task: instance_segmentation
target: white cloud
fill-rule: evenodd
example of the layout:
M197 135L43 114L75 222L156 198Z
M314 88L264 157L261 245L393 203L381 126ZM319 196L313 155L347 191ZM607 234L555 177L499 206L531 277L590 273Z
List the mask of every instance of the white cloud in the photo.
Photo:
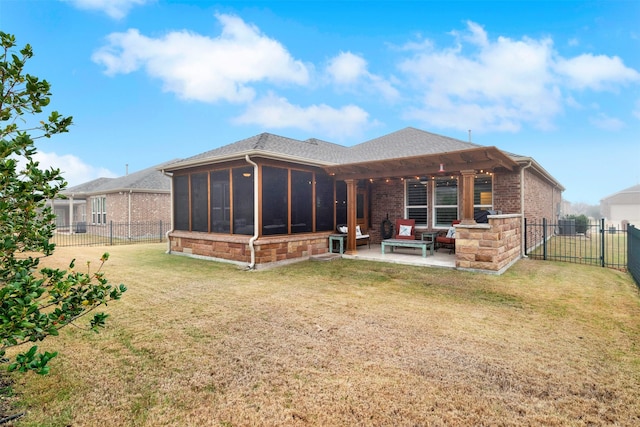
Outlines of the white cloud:
M105 72L110 75L131 73L142 68L151 76L162 80L164 90L172 92L185 99L212 102L223 100L231 102L247 102L255 97L254 85L260 82L305 85L309 79L309 69L300 61L294 59L280 43L264 35L254 26L246 24L242 19L231 15L217 14L217 18L223 28L220 36L213 38L184 31L176 31L159 38L146 37L134 29L121 33L113 33L108 36L109 44L94 53L93 60L105 66Z
M103 12L112 18L117 19L121 19L126 16L131 9L135 6L139 6L156 1L154 0L62 0L68 2L81 9L90 10L95 10Z
M621 130L624 126L624 122L616 118L610 117L603 113L600 113L598 116L590 118L590 122L595 126L601 129L608 131L616 131Z
M367 68L367 61L361 56L348 52L342 52L330 60L326 70L327 74L333 83L343 88L348 88L355 92L359 90L382 95L386 100L395 100L399 98L399 92L389 81L377 75L370 73Z
M590 89L598 91L610 89L621 84L640 81L640 73L633 69L626 67L618 56L610 57L602 55L595 56L591 54L584 54L570 59L559 58L555 67L555 71L560 75L566 78L566 83L570 86L579 89Z
M316 134L325 135L333 138L342 139L346 137L358 136L363 128L369 125L368 120L368 113L356 105L348 105L337 109L324 104L305 107L291 104L287 99L270 94L270 95L251 104L242 116L235 119L235 123L259 125L271 129L293 128L305 130Z
M55 168L61 170L63 176L68 183L68 186L74 186L101 177L117 177L117 175L107 169L99 167L95 167L85 163L79 158L75 156L67 154L61 155L54 153L50 153L39 151L34 156L34 160L38 161L41 169Z
M339 55L331 59L327 68L327 72L332 79L338 84L353 84L358 82L360 78L367 75L367 63L362 57L349 52L341 52Z
M638 72L625 66L618 57L583 55L568 59L562 58L554 48L551 38L532 39L526 36L519 40L502 37L492 40L481 26L469 21L465 32L452 31L456 41L449 47L439 49L432 43L423 41L405 45L404 50L413 53L397 65L407 78L404 82L415 92L418 105L406 109L405 118L419 120L428 125L464 130L471 129L479 131L517 131L527 124L542 129L553 128L553 120L567 106L575 107L578 103L571 93L573 88L600 90L640 80Z

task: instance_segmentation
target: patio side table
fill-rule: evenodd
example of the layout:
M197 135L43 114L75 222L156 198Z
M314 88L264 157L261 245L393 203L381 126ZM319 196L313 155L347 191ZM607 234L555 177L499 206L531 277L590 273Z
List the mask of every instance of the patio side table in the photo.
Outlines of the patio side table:
M422 232L421 235L421 240L431 242L432 244L430 247L430 254L432 255L434 254L435 242L438 232Z
M331 234L329 237L329 251L330 253L334 253L333 249L334 247L334 242L340 244L338 244L339 248L339 253L343 255L344 249L344 245L347 235L345 234Z

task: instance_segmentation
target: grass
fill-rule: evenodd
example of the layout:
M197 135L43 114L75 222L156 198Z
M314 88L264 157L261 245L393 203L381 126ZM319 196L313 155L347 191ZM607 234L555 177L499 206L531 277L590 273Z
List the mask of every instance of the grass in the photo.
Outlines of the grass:
M106 273L111 282L124 282L129 288L122 301L109 305L109 326L98 336L73 327L41 346L62 351L52 363L52 373L45 377L17 375L14 389L27 413L15 426L170 426L395 425L638 425L640 421L640 296L628 273L595 267L528 260L520 261L502 276L347 260L302 263L258 272L241 271L236 266L164 254L165 244L110 247ZM106 248L59 248L47 264L65 267L71 258L96 260Z
M584 264L601 265L601 258L603 250L601 237L597 234L592 234L588 236L580 235L569 236L557 235L552 236L546 243L547 253L547 260L574 262ZM605 233L604 250L604 259L605 265L615 268L625 270L627 266L627 234L623 233L613 234L609 233ZM543 246L541 245L530 252L529 256L542 260L543 254Z

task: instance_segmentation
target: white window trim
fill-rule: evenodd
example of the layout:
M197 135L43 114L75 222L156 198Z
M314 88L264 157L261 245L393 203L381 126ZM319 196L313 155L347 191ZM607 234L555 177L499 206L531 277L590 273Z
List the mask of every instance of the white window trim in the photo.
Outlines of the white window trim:
M432 221L431 221L433 229L447 229L452 225L440 225L436 224L437 217L436 212L438 208L456 208L456 219L459 215L460 207L459 209L460 197L461 197L460 192L459 177L456 176L456 205L436 205L436 196L437 188L436 181L438 178L434 179L432 186L433 189L432 194Z
M425 198L428 204L424 205L409 205L408 202L409 195L408 194L408 185L412 182L416 182L420 183L420 181L415 179L405 179L404 192L404 217L405 219L409 217L408 213L410 209L425 209L427 218L426 219L427 223L416 223L416 227L423 226L423 227L428 226L429 220L429 207L428 203L429 197L429 183L421 185L425 185L426 196Z

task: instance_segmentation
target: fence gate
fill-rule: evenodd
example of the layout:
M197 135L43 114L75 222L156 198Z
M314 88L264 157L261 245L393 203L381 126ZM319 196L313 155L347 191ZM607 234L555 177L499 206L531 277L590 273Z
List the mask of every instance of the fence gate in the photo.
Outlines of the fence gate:
M577 223L573 220L560 220L556 223L549 222L544 218L541 223L529 222L525 217L525 254L532 259L559 261L602 266L626 271L628 267L629 240L630 230L633 226L616 227L612 226L605 226L605 220L583 223ZM634 250L636 262L640 264L637 259L640 245L637 241Z

